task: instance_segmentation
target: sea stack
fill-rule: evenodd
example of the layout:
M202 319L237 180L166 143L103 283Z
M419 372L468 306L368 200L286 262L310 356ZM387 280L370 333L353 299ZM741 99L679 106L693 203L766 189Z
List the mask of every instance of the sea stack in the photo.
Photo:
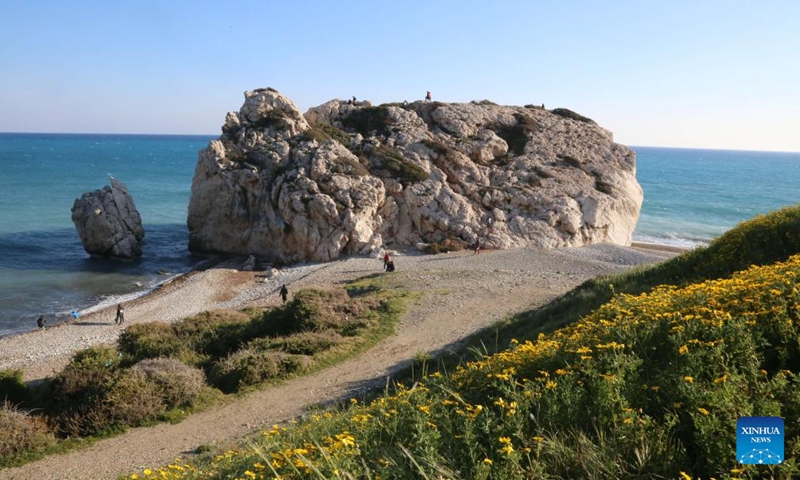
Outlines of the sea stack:
M228 113L221 136L200 152L194 178L188 216L191 251L257 255L277 262L328 261L343 255L373 253L384 246L477 245L487 248L577 246L600 242L629 245L644 195L636 179L635 152L613 141L613 135L589 119L567 109L546 110L539 106L501 106L488 101L466 103L408 102L369 106L335 99L302 114L292 101L270 87L247 92L240 111Z
M93 256L98 256L116 259L135 259L142 255L141 245L145 235L140 215L135 206L133 199L129 194L125 185L112 177L110 186L103 187L103 189L85 193L75 201L71 210L72 218L86 252Z

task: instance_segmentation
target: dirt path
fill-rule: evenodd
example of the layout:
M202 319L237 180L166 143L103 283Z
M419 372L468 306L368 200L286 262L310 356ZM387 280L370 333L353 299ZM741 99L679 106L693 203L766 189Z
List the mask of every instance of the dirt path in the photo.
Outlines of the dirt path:
M368 389L384 385L389 375L408 364L419 353L451 349L472 333L513 313L538 306L594 276L625 270L628 266L669 258L673 253L644 251L627 248L603 247L546 251L523 249L473 255L465 252L431 257L400 257L396 262L399 267L392 280L412 290L422 291L424 295L412 305L394 334L359 357L309 376L292 380L276 387L253 393L232 403L192 416L179 424L133 429L122 435L100 441L84 450L48 457L22 467L0 471L1 479L110 479L148 467L153 468L172 463L177 456L191 459L191 452L201 445L226 446L266 426L287 421L302 414L309 406L360 395ZM295 271L294 282L288 281L291 291L306 285L329 285L379 270L375 259L352 259L322 266L309 266ZM244 301L249 304L275 304L274 283L232 292L225 303Z

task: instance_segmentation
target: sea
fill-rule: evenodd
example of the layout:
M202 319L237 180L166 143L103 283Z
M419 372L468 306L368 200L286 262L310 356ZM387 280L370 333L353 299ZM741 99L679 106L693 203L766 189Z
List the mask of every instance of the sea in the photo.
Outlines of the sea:
M197 155L215 136L46 134L0 133L0 337L35 329L38 316L43 314L50 325L66 321L73 310L84 314L143 295L169 279L193 268L204 259L189 254L186 218ZM705 244L742 221L797 202L800 179L800 153L633 147L637 154L637 178L645 193L639 222L632 238L636 242L668 245L689 248ZM142 259L126 263L90 257L83 249L71 218L72 203L84 193L109 185L111 175L126 185L141 215L146 234Z

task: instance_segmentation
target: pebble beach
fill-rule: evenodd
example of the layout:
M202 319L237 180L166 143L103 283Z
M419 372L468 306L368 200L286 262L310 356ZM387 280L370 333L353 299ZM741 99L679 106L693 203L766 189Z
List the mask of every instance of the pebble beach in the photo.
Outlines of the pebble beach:
M54 375L64 367L75 352L93 345L115 343L121 331L129 325L151 322L173 322L207 310L270 306L279 304L278 289L285 283L291 292L310 286L325 287L382 271L382 255L374 257L353 257L328 263L298 265L276 271L269 279L266 272L239 270L243 261L239 258L228 259L206 269L193 271L170 280L149 294L125 303L125 324L120 326L114 324L116 306L90 313L72 321L40 330L0 338L0 368L20 368L24 370L24 378L30 381ZM518 282L533 282L556 293L563 292L565 286L598 275L619 271L631 266L658 261L673 256L678 250L667 247L649 246L622 247L610 245L595 245L580 248L542 249L517 249L502 251L485 251L477 255L470 251L454 252L432 256L411 252L390 252L397 266L397 274L404 272L461 271L465 281L484 282L488 290L504 288L503 284L496 285L484 278L496 274L509 275ZM430 283L421 275L421 284Z

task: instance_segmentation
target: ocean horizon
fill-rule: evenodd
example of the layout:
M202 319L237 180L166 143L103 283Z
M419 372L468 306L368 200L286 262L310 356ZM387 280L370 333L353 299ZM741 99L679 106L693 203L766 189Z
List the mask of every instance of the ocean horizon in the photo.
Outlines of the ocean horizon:
M36 329L38 315L45 315L50 325L66 320L73 308L85 313L142 295L173 276L186 272L203 259L189 254L186 219L197 153L218 135L104 134L0 133L0 163L4 172L0 179L0 336ZM655 147L631 147L637 154L637 178L644 191L644 203L632 241L688 248L705 244L743 220L798 202L795 188L800 182L800 153ZM142 217L145 230L144 256L139 260L123 263L90 257L83 249L71 219L71 204L84 193L108 186L110 175L126 184Z

